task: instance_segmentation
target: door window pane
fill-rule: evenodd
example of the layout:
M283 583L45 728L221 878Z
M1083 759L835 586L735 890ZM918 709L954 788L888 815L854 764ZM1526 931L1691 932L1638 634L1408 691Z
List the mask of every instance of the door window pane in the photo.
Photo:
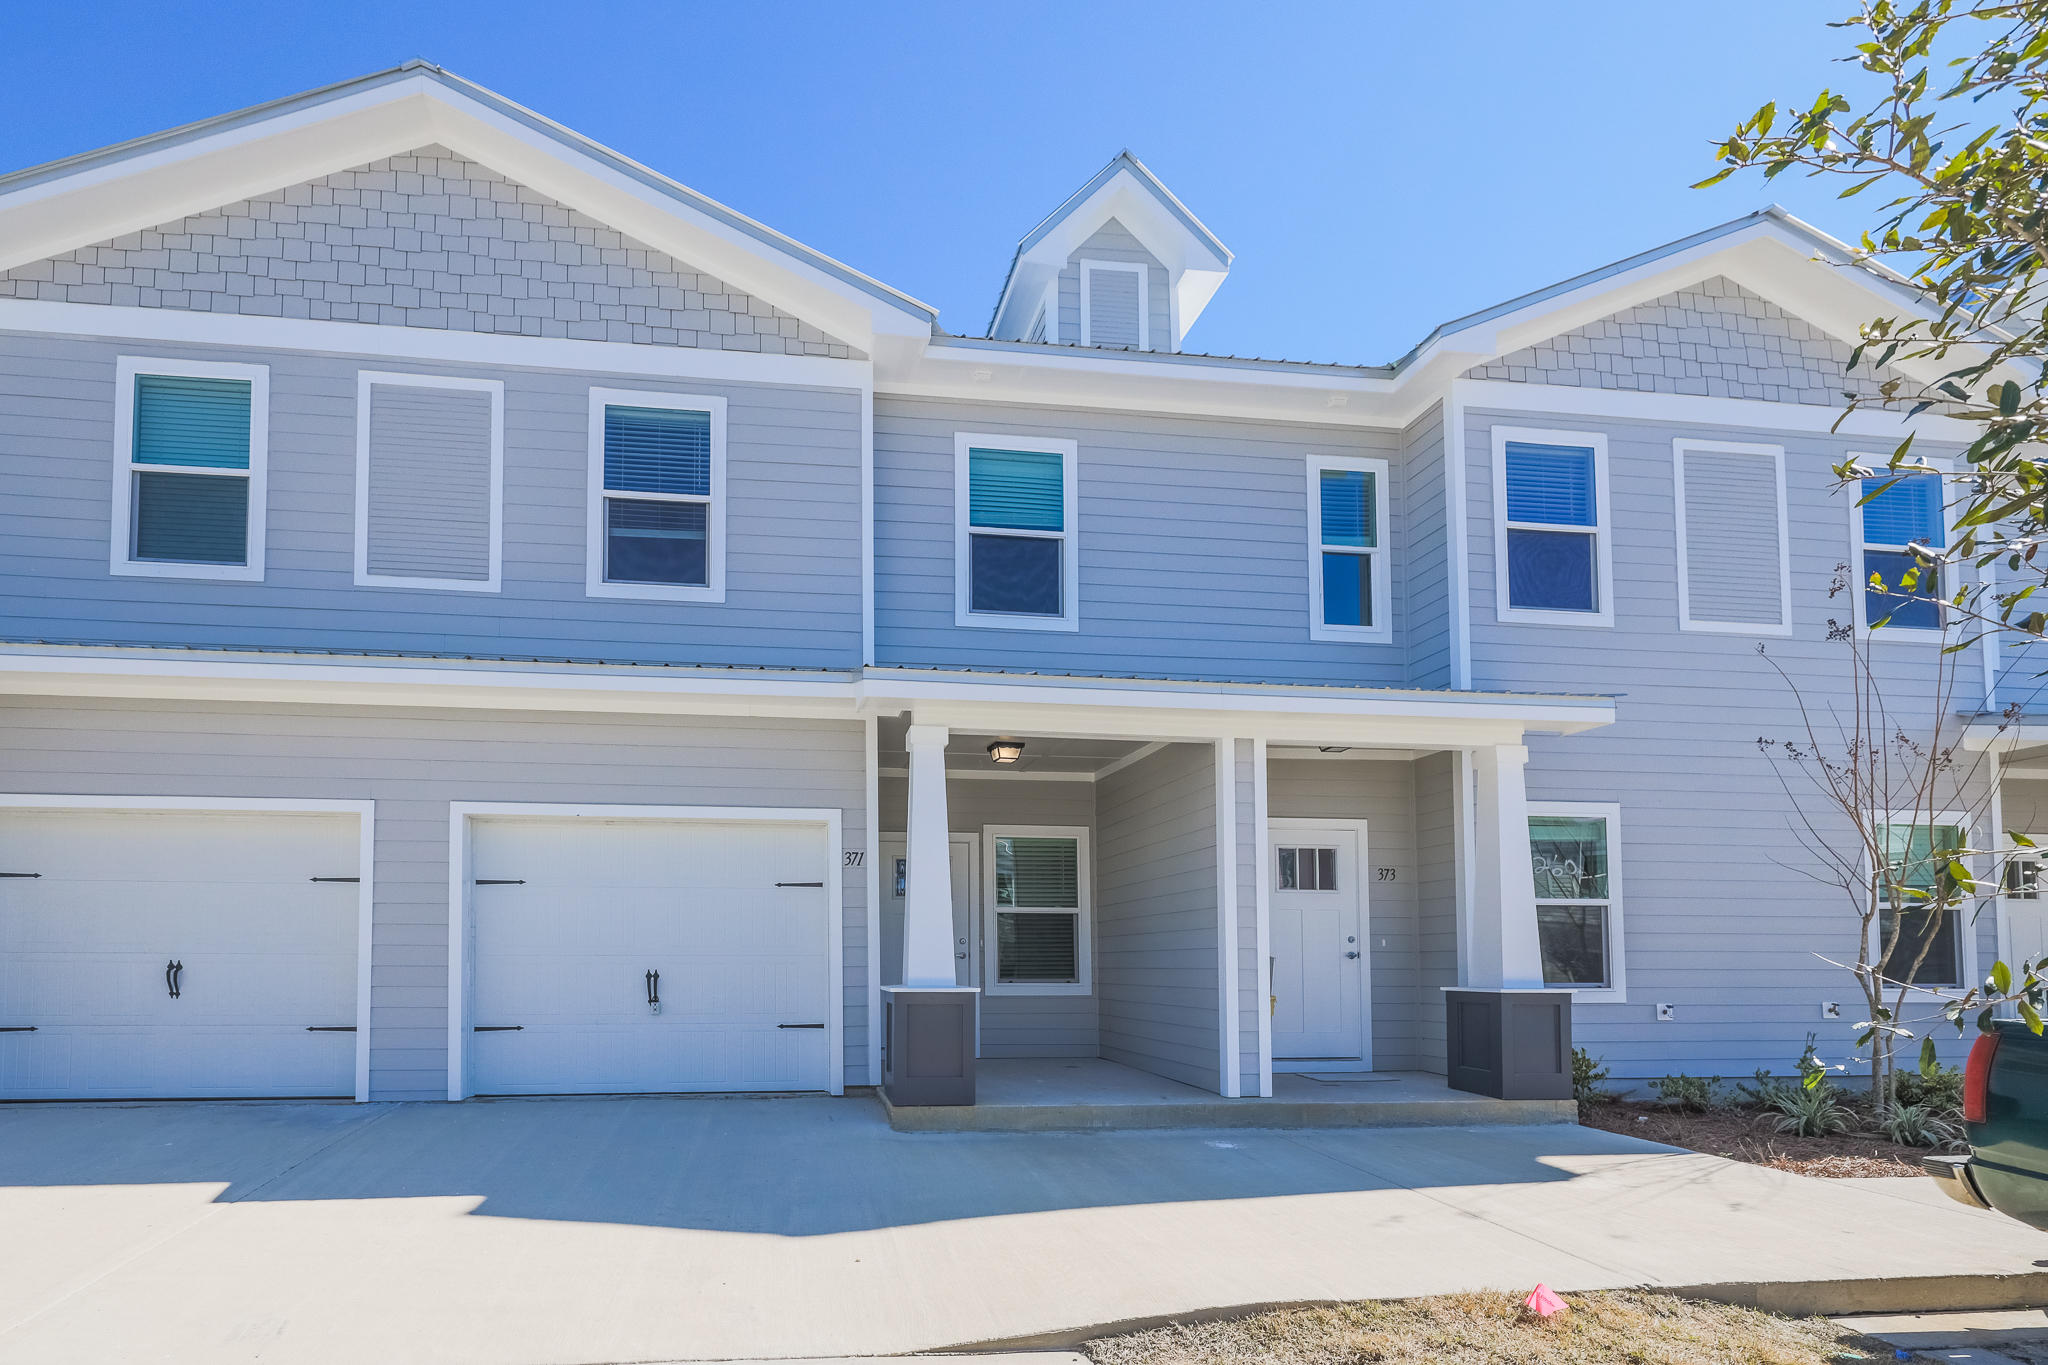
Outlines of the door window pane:
M1333 847L1296 847L1278 848L1278 890L1331 891L1337 889L1337 850Z

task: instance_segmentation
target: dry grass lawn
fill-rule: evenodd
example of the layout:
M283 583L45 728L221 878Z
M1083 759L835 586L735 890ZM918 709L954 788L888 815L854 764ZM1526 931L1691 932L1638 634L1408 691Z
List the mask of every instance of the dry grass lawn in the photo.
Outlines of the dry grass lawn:
M1567 1294L1570 1309L1544 1321L1522 1313L1520 1295L1481 1293L1277 1311L1239 1320L1168 1327L1090 1342L1083 1348L1097 1365L1553 1365L1828 1365L1833 1361L1890 1360L1891 1348L1841 1329L1824 1319L1800 1319L1640 1292Z

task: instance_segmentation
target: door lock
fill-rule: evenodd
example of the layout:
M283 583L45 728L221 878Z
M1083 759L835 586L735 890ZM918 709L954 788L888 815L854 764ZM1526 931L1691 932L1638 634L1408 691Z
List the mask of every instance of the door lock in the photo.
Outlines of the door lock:
M645 974L647 1001L650 1014L659 1014L661 1010L661 1004L658 992L660 974L658 970L649 969Z
M1360 955L1357 950L1346 951L1345 957L1350 960L1358 959Z

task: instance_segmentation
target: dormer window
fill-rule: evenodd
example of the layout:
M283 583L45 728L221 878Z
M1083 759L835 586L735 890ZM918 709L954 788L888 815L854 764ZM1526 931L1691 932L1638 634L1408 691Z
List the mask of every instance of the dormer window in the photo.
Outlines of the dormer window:
M1143 350L1150 349L1147 266L1135 263L1082 260L1080 266L1081 345L1095 347Z

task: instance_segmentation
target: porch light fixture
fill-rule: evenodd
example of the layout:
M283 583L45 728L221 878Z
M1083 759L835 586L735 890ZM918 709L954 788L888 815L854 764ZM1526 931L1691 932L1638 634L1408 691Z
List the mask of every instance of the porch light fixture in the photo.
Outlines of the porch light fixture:
M987 745L987 751L992 761L998 765L1009 765L1017 762L1024 747L1022 741L1006 740L997 740Z

